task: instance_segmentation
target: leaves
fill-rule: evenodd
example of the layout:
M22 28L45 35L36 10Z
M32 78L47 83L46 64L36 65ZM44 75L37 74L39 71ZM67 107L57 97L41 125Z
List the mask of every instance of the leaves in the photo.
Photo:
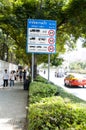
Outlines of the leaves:
M5 0L1 0L0 5L0 27L3 31L4 33L8 35L15 41L15 45L19 48L20 48L20 51L22 51L25 58L26 59L28 60L28 56L25 51L26 49L25 45L26 47L27 29L27 20L28 18L43 19L49 19L56 20L57 22L57 34L56 45L57 55L58 57L58 53L62 53L65 52L65 44L68 43L69 48L73 48L75 47L74 45L75 41L73 42L71 41L70 43L70 39L71 35L77 40L79 36L86 38L86 15L86 0L67 0L69 1L63 0L43 0L39 1L35 0L12 0L8 0L8 2ZM44 62L48 61L47 60L47 56L46 55L42 55L43 58L40 58L39 62L43 61L43 60L40 59L44 59ZM20 55L20 59L23 63L23 61ZM16 56L18 52L16 50ZM30 54L29 57L31 58ZM22 50L23 48L23 52ZM40 57L39 55L38 57ZM66 42L67 41L69 42ZM84 45L85 47L85 44Z
M29 111L28 116L29 122L28 129L33 130L68 130L76 129L77 130L83 129L84 130L86 129L86 101L85 103L81 101L80 100L80 99L73 98L73 102L71 99L72 99L72 95L65 92L63 92L61 92L65 90L62 90L57 86L49 84L45 84L45 80L38 77L38 81L40 81L40 78L42 82L35 82L34 82L30 84L30 90L29 95L30 93ZM59 93L59 96L54 96L55 91L60 91L61 95L61 97ZM63 96L63 93L64 93L65 96ZM68 96L69 95L71 96Z

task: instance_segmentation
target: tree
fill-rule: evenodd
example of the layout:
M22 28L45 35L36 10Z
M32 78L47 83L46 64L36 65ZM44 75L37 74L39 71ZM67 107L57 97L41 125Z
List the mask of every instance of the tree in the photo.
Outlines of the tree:
M0 27L3 31L5 33L14 39L16 47L16 52L15 50L16 56L17 58L23 62L27 63L31 59L31 55L26 54L26 39L27 33L26 35L27 29L27 20L28 18L45 19L49 19L56 20L57 22L57 42L56 40L57 55L62 52L63 54L65 51L65 44L68 44L69 47L74 48L75 46L75 41L80 37L86 38L86 29L85 31L86 25L85 23L86 19L86 0L53 0L39 0L41 1L35 0L8 0L8 4L6 1L7 0L1 0L0 5ZM41 55L37 55L38 59L39 59L38 62L43 60L40 59L46 60L47 55L46 57L46 55L39 56ZM54 57L52 53L51 58L53 60L52 56L53 57ZM71 38L73 42L70 42ZM44 57L42 59L42 56ZM73 36L73 40L72 38ZM22 57L23 55L23 59Z

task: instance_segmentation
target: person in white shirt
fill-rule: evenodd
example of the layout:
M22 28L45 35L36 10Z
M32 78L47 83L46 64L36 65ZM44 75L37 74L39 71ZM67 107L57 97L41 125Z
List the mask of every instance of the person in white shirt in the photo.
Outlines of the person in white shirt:
M15 75L13 71L11 71L9 79L10 79L10 87L13 86L14 86Z
M6 87L8 86L8 83L9 75L7 71L7 69L5 69L5 72L3 76L3 82L4 80L3 86Z

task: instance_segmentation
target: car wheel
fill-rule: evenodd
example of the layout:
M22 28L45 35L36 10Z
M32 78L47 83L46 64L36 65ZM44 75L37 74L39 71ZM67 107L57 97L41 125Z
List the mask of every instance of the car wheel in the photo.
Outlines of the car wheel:
M64 86L67 86L66 82L65 84L64 82Z
M83 87L84 89L84 84Z

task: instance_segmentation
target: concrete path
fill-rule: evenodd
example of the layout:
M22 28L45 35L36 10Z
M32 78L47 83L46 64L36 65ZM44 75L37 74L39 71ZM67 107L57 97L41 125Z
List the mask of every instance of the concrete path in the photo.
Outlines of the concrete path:
M25 126L26 122L26 111L27 103L28 91L23 90L23 83L16 83L14 87L8 87L10 86L3 88L4 87L0 87L0 130L26 130Z

